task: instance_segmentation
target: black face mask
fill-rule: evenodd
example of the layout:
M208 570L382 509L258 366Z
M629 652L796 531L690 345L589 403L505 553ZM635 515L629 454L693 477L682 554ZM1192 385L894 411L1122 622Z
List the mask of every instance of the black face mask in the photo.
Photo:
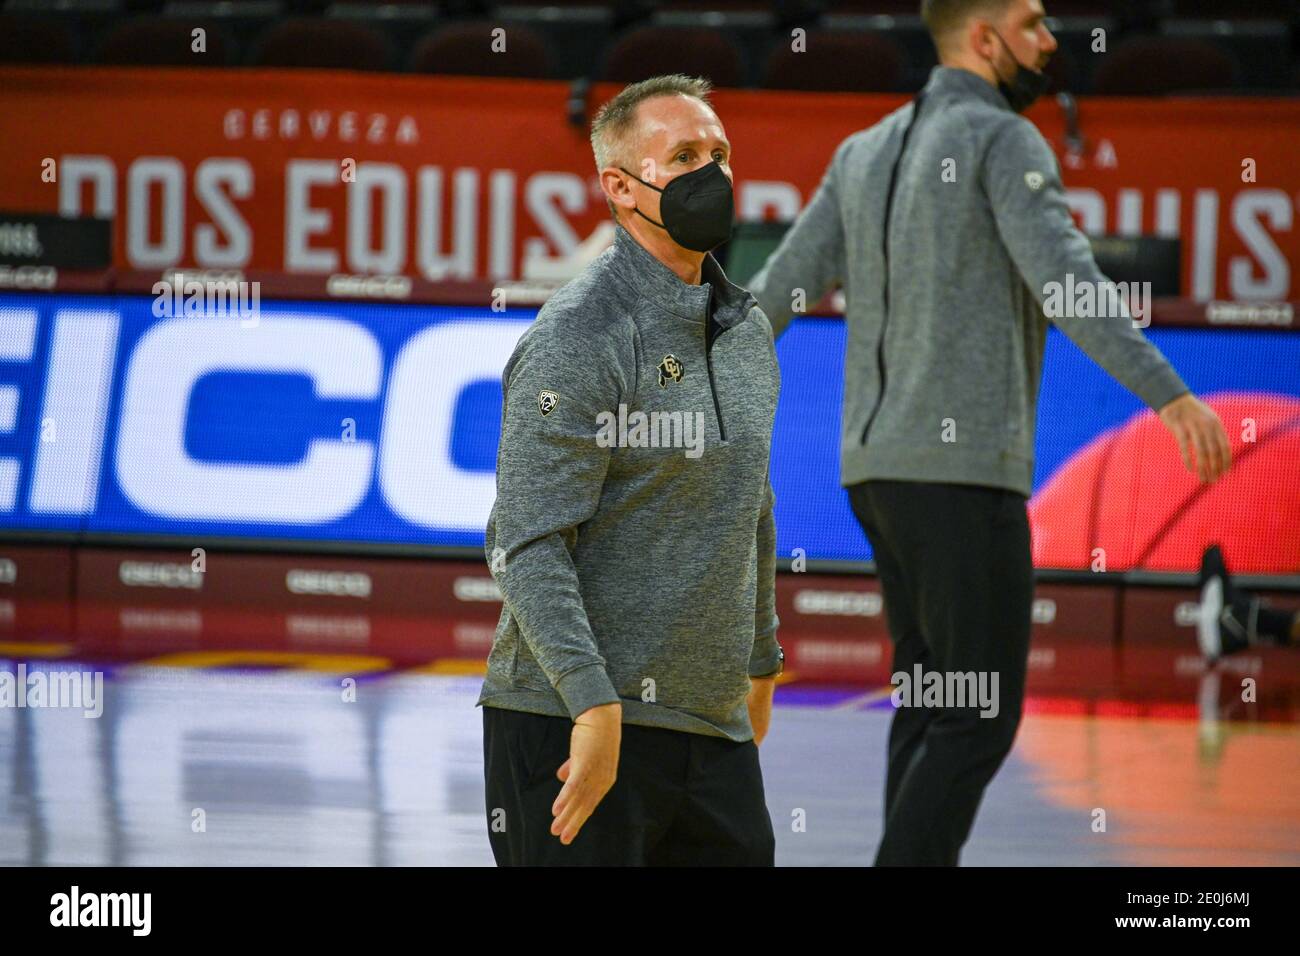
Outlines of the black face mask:
M1016 71L1010 83L1004 81L994 66L994 70L998 77L998 89L1007 100L1012 110L1020 114L1036 101L1047 90L1051 80L1045 72L1032 70L1023 66L1011 51L997 31L993 31L1016 64Z
M700 252L708 252L729 239L733 229L734 199L731 183L717 162L710 162L700 168L674 178L662 189L642 180L623 167L619 168L642 184L661 193L660 213L664 221L659 223L635 209L636 213L655 225L666 230L675 243L687 249Z

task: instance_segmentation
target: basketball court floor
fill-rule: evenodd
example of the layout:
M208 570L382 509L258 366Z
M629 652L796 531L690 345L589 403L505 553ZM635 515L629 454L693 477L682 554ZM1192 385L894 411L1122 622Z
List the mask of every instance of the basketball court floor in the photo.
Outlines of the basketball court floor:
M405 669L378 668L372 659L335 655L243 654L237 667L212 654L178 653L125 663L84 664L104 674L101 717L89 718L75 708L0 707L0 865L491 865L483 807L481 713L475 706L481 661L452 661ZM1239 675L1253 664L1229 661L1207 670L1189 648L1172 663L1189 674L1182 703L1102 702L1032 695L1014 751L989 790L961 862L966 865L1300 865L1300 730L1285 711L1261 716L1238 700ZM885 743L891 707L887 687L807 684L795 676L779 690L772 731L760 750L780 865L854 866L870 864L880 834ZM71 644L0 643L0 671L79 668Z

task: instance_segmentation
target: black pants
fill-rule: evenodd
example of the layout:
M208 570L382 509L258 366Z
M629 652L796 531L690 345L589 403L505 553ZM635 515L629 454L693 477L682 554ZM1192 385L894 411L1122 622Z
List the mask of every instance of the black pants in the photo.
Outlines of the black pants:
M774 866L774 835L766 805L757 747L753 741L737 743L724 738L623 724L617 780L568 847L549 832L554 818L550 810L563 785L555 773L568 757L572 722L568 719L483 707L487 822L492 849L498 865L725 865Z
M981 718L978 707L897 707L889 735L884 830L876 865L956 865L986 787L1012 747L1022 713L1030 633L1033 577L1026 499L1016 492L986 487L920 482L870 481L849 487L850 503L873 547L894 651L893 671L912 675L918 662L925 671L998 673L998 716Z

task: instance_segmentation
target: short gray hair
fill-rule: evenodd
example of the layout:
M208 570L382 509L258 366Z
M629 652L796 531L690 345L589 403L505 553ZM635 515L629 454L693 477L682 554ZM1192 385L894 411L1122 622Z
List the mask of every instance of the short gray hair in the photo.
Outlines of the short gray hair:
M592 122L590 138L596 165L598 171L612 165L626 165L628 161L624 154L629 133L633 130L637 109L641 103L660 96L681 95L691 96L710 106L709 96L713 88L709 79L678 74L669 74L654 77L627 86L599 109ZM613 203L607 201L612 215L617 216Z

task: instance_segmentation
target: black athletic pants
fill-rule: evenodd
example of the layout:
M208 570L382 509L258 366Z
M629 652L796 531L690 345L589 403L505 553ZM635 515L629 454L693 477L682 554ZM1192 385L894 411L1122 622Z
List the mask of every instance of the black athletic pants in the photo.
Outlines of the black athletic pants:
M740 744L725 738L623 724L617 780L568 847L550 833L553 804L563 785L555 773L568 757L572 722L568 719L483 706L487 821L491 846L498 865L679 865L774 866L774 834L766 805L757 747L752 740Z
M900 707L895 710L889 737L884 832L875 865L956 865L987 785L1011 749L1022 713L1031 621L1033 575L1025 497L1013 491L980 486L896 481L868 481L848 488L853 510L873 548L894 650L893 674L902 671L912 676L918 662L925 672L998 672L998 715L981 718L979 708Z

